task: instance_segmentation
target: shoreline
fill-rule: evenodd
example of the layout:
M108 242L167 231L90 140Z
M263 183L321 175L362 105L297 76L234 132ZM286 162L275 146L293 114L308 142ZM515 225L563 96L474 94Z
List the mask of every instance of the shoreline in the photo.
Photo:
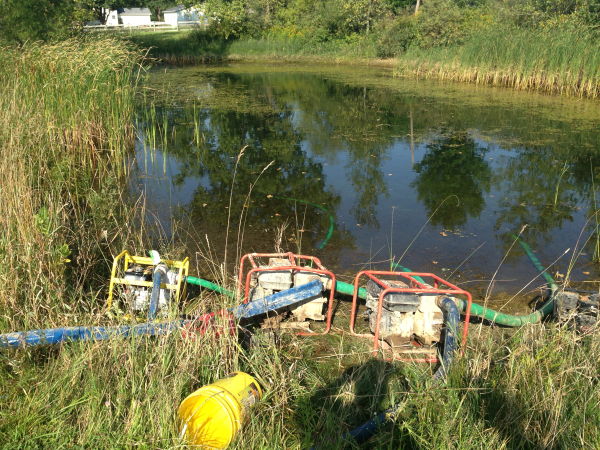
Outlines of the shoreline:
M419 80L432 80L503 88L523 92L548 94L560 97L594 99L600 97L600 85L590 89L586 92L579 86L548 82L549 76L543 76L532 79L527 79L517 71L511 73L495 68L486 69L478 67L463 67L455 63L444 64L427 60L421 61L415 58L408 59L398 58L360 58L345 56L324 56L296 54L292 55L273 54L269 55L244 55L236 53L224 55L207 54L201 55L175 55L166 53L150 58L146 58L145 62L152 62L154 67L187 67L238 62L236 63L313 64L328 66L371 67L391 70L393 78L403 78Z

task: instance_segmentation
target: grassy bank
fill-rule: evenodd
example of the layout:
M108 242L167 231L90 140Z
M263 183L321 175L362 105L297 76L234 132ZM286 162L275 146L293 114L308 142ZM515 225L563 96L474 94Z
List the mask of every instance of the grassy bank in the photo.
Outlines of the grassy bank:
M595 97L600 95L600 53L597 40L594 36L567 31L546 31L499 28L477 34L462 45L424 49L412 47L392 58L378 58L376 44L371 40L363 39L353 42L338 40L320 43L314 43L302 38L264 39L244 38L237 40L205 40L201 33L192 31L177 33L150 33L131 36L131 40L142 47L151 49L149 54L165 65L191 65L217 61L268 60L332 63L345 63L394 66L394 75L458 81L509 87L521 90L537 90L573 96Z
M207 28L179 34L149 33L132 36L132 40L144 47L153 47L150 53L167 64L191 64L225 60L275 60L361 63L394 65L396 75L437 78L543 91L575 96L596 97L600 91L600 37L598 30L600 15L594 2L585 1L567 4L556 1L505 2L493 0L478 0L455 2L444 0L429 0L415 13L411 2L388 0L375 5L370 2L318 1L293 0L285 5L271 6L241 1L239 5L246 5L243 15L228 2L215 0L207 6L213 16L222 18L211 22ZM230 21L232 14L239 19Z
M138 338L128 341L65 344L57 348L5 352L0 374L2 387L0 438L3 448L45 448L70 447L117 448L134 446L145 448L183 448L178 436L176 412L180 401L192 391L234 370L243 370L255 376L264 390L263 400L253 409L251 420L230 448L245 449L305 449L318 442L328 449L345 447L335 438L395 403L403 404L397 419L360 448L470 449L597 448L600 437L599 389L596 382L600 352L598 332L583 339L566 330L536 325L511 334L474 327L465 357L453 370L446 385L433 387L430 382L431 372L428 365L396 364L369 358L365 341L357 340L338 330L328 339L283 336L280 346L269 344L249 350L241 349L236 340L210 335L184 340L179 332L160 338Z
M122 195L122 178L126 171L125 158L134 143L133 115L136 69L140 58L137 52L113 38L93 41L70 40L55 45L29 44L21 48L5 47L0 49L0 152L3 162L0 169L0 302L2 329L20 329L67 323L79 312L95 312L97 290L106 273L105 259L122 226L120 218L125 213Z
M440 47L427 50L411 49L401 55L395 62L395 74L462 81L511 87L517 89L531 89L569 95L595 97L600 95L600 50L597 39L593 35L566 30L540 30L506 29L500 28L475 35L462 46Z
M365 40L358 42L336 41L315 43L307 39L297 37L279 38L267 38L219 39L209 38L204 32L196 30L187 30L178 32L138 33L127 38L142 48L149 49L148 55L156 59L162 64L178 66L201 64L220 61L263 60L311 61L328 63L345 61L350 62L377 58L376 50L372 42Z

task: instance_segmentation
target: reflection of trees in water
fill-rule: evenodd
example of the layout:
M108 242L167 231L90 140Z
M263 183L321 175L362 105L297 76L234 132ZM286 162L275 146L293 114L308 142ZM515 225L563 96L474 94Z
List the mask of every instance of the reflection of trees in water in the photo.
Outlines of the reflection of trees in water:
M484 193L489 193L492 174L489 164L485 159L486 149L478 146L465 130L447 130L427 145L427 151L420 162L415 164L414 169L418 175L411 186L417 190L418 198L425 207L433 225L441 225L445 228L453 229L464 225L469 217L478 218L485 207ZM456 199L451 198L444 202L448 197L453 195L457 196L459 200L458 206Z
M348 159L346 166L348 178L355 192L354 203L350 211L359 224L378 227L376 209L380 195L388 195L387 181L381 169L387 150L399 139L395 134L399 128L409 129L408 100L395 96L389 96L387 92L342 84L318 77L309 77L305 75L291 74L272 77L264 75L241 76L240 81L247 85L247 92L268 102L279 110L296 108L297 113L294 117L294 122L303 133L301 137L314 154L335 162L341 149L347 151Z
M495 228L503 233L499 238L509 242L507 230L518 232L523 224L529 224L525 237L533 246L540 247L566 222L574 220L575 207L583 202L593 209L590 158L597 150L598 131L575 129L568 120L551 118L548 114L531 114L531 105L526 101L507 107L495 107L488 102L432 98L394 93L387 90L341 83L318 76L299 73L275 74L246 74L222 73L211 75L211 83L223 104L197 114L205 140L198 150L193 144L192 109L179 110L171 119L177 124L176 145L170 149L185 166L176 181L182 183L189 176L206 177L194 198L194 215L220 227L227 221L223 205L228 203L235 159L241 147L249 145L238 169L232 217L240 217L243 197L264 166L274 159L277 165L265 173L255 188L253 199L278 195L312 201L331 209L340 204L340 197L326 190L322 164L306 156L305 149L332 162L344 151L346 175L354 191L354 202L351 211L358 223L378 227L376 212L378 198L388 192L387 179L381 169L390 148L398 141L404 141L409 149L410 107L412 103L415 135L420 141L424 136L431 142L421 162L415 165L416 179L412 184L430 216L449 195L458 195L461 204L450 198L433 217L432 224L452 228L464 225L469 218L478 218L485 207L484 195L490 190L491 179L495 180L499 210ZM500 141L507 137L516 155L492 169L484 156L486 150L478 146L465 129L476 129ZM250 208L248 221L252 224L273 223L275 214L294 216L294 206L287 201L260 201L265 207ZM327 221L308 211L307 218L319 233L326 232ZM555 203L556 186L565 161L571 166L561 179Z
M245 225L270 227L286 218L294 221L296 216L307 231L304 238L314 243L326 236L329 226L329 217L324 217L321 211L305 205L270 197L278 196L307 200L324 206L334 214L341 198L326 189L322 165L309 158L301 147L302 135L291 123L292 111L286 110L270 114L238 114L232 111L197 111L194 121L194 112L192 108L178 110L176 116L170 118L174 121L173 142L168 152L177 157L180 172L172 181L181 187L190 176L203 180L195 192L191 204L186 209L190 212L193 221L209 225L216 231L226 228L229 215L228 208L232 185L234 190L231 211L232 226L236 229L242 210L246 214ZM197 133L189 124L198 123L198 134L204 137L199 146L192 144ZM245 205L250 186L255 183L250 202ZM244 146L245 150L236 168L237 155ZM273 165L258 178L259 174L273 161Z
M550 148L523 148L495 175L497 188L505 192L504 197L499 200L500 212L494 230L509 230L499 236L507 250L513 242L509 234L516 234L527 224L522 236L533 248L541 248L552 241L553 230L561 229L565 222L573 222L581 203L588 204L590 211L593 211L591 156L587 151L572 150L559 152Z

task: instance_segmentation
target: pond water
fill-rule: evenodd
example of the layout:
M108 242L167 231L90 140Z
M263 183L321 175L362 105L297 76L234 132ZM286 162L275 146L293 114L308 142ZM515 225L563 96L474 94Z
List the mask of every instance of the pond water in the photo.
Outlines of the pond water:
M390 258L414 270L434 272L468 289L485 289L495 272L495 292L516 293L539 275L511 234L521 234L555 277L566 274L571 260L576 260L569 276L575 281L589 280L598 273L593 259L596 243L595 187L599 182L600 114L598 101L564 98L478 86L394 78L390 70L369 67L234 64L176 69L157 69L148 74L138 120L139 137L132 188L135 195L144 194L145 206L169 236L185 242L191 254L223 261L228 222L228 262L242 253L274 251L278 228L287 223L280 244L283 249L318 256L327 267L346 276L368 266L389 271ZM198 257L199 276L210 276L210 264ZM543 285L539 277L524 292Z

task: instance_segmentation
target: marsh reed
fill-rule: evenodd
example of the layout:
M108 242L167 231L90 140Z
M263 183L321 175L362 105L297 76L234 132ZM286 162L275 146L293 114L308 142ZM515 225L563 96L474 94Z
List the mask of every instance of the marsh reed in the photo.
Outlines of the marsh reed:
M425 77L510 87L521 90L537 90L573 96L596 97L600 95L600 50L597 37L589 31L575 32L569 29L563 30L543 30L496 28L477 34L461 46L442 47L425 50L411 49L398 58L394 71L396 75L413 75Z
M59 322L75 310L78 301L91 295L98 286L94 283L103 270L97 263L103 260L107 243L114 238L117 216L122 212L121 179L126 172L125 155L134 145L133 123L135 82L140 54L117 39L106 38L99 40L70 40L55 44L29 43L22 47L0 47L0 156L3 162L0 167L0 307L4 312L1 322L15 329ZM89 297L85 303L88 309L94 309Z

